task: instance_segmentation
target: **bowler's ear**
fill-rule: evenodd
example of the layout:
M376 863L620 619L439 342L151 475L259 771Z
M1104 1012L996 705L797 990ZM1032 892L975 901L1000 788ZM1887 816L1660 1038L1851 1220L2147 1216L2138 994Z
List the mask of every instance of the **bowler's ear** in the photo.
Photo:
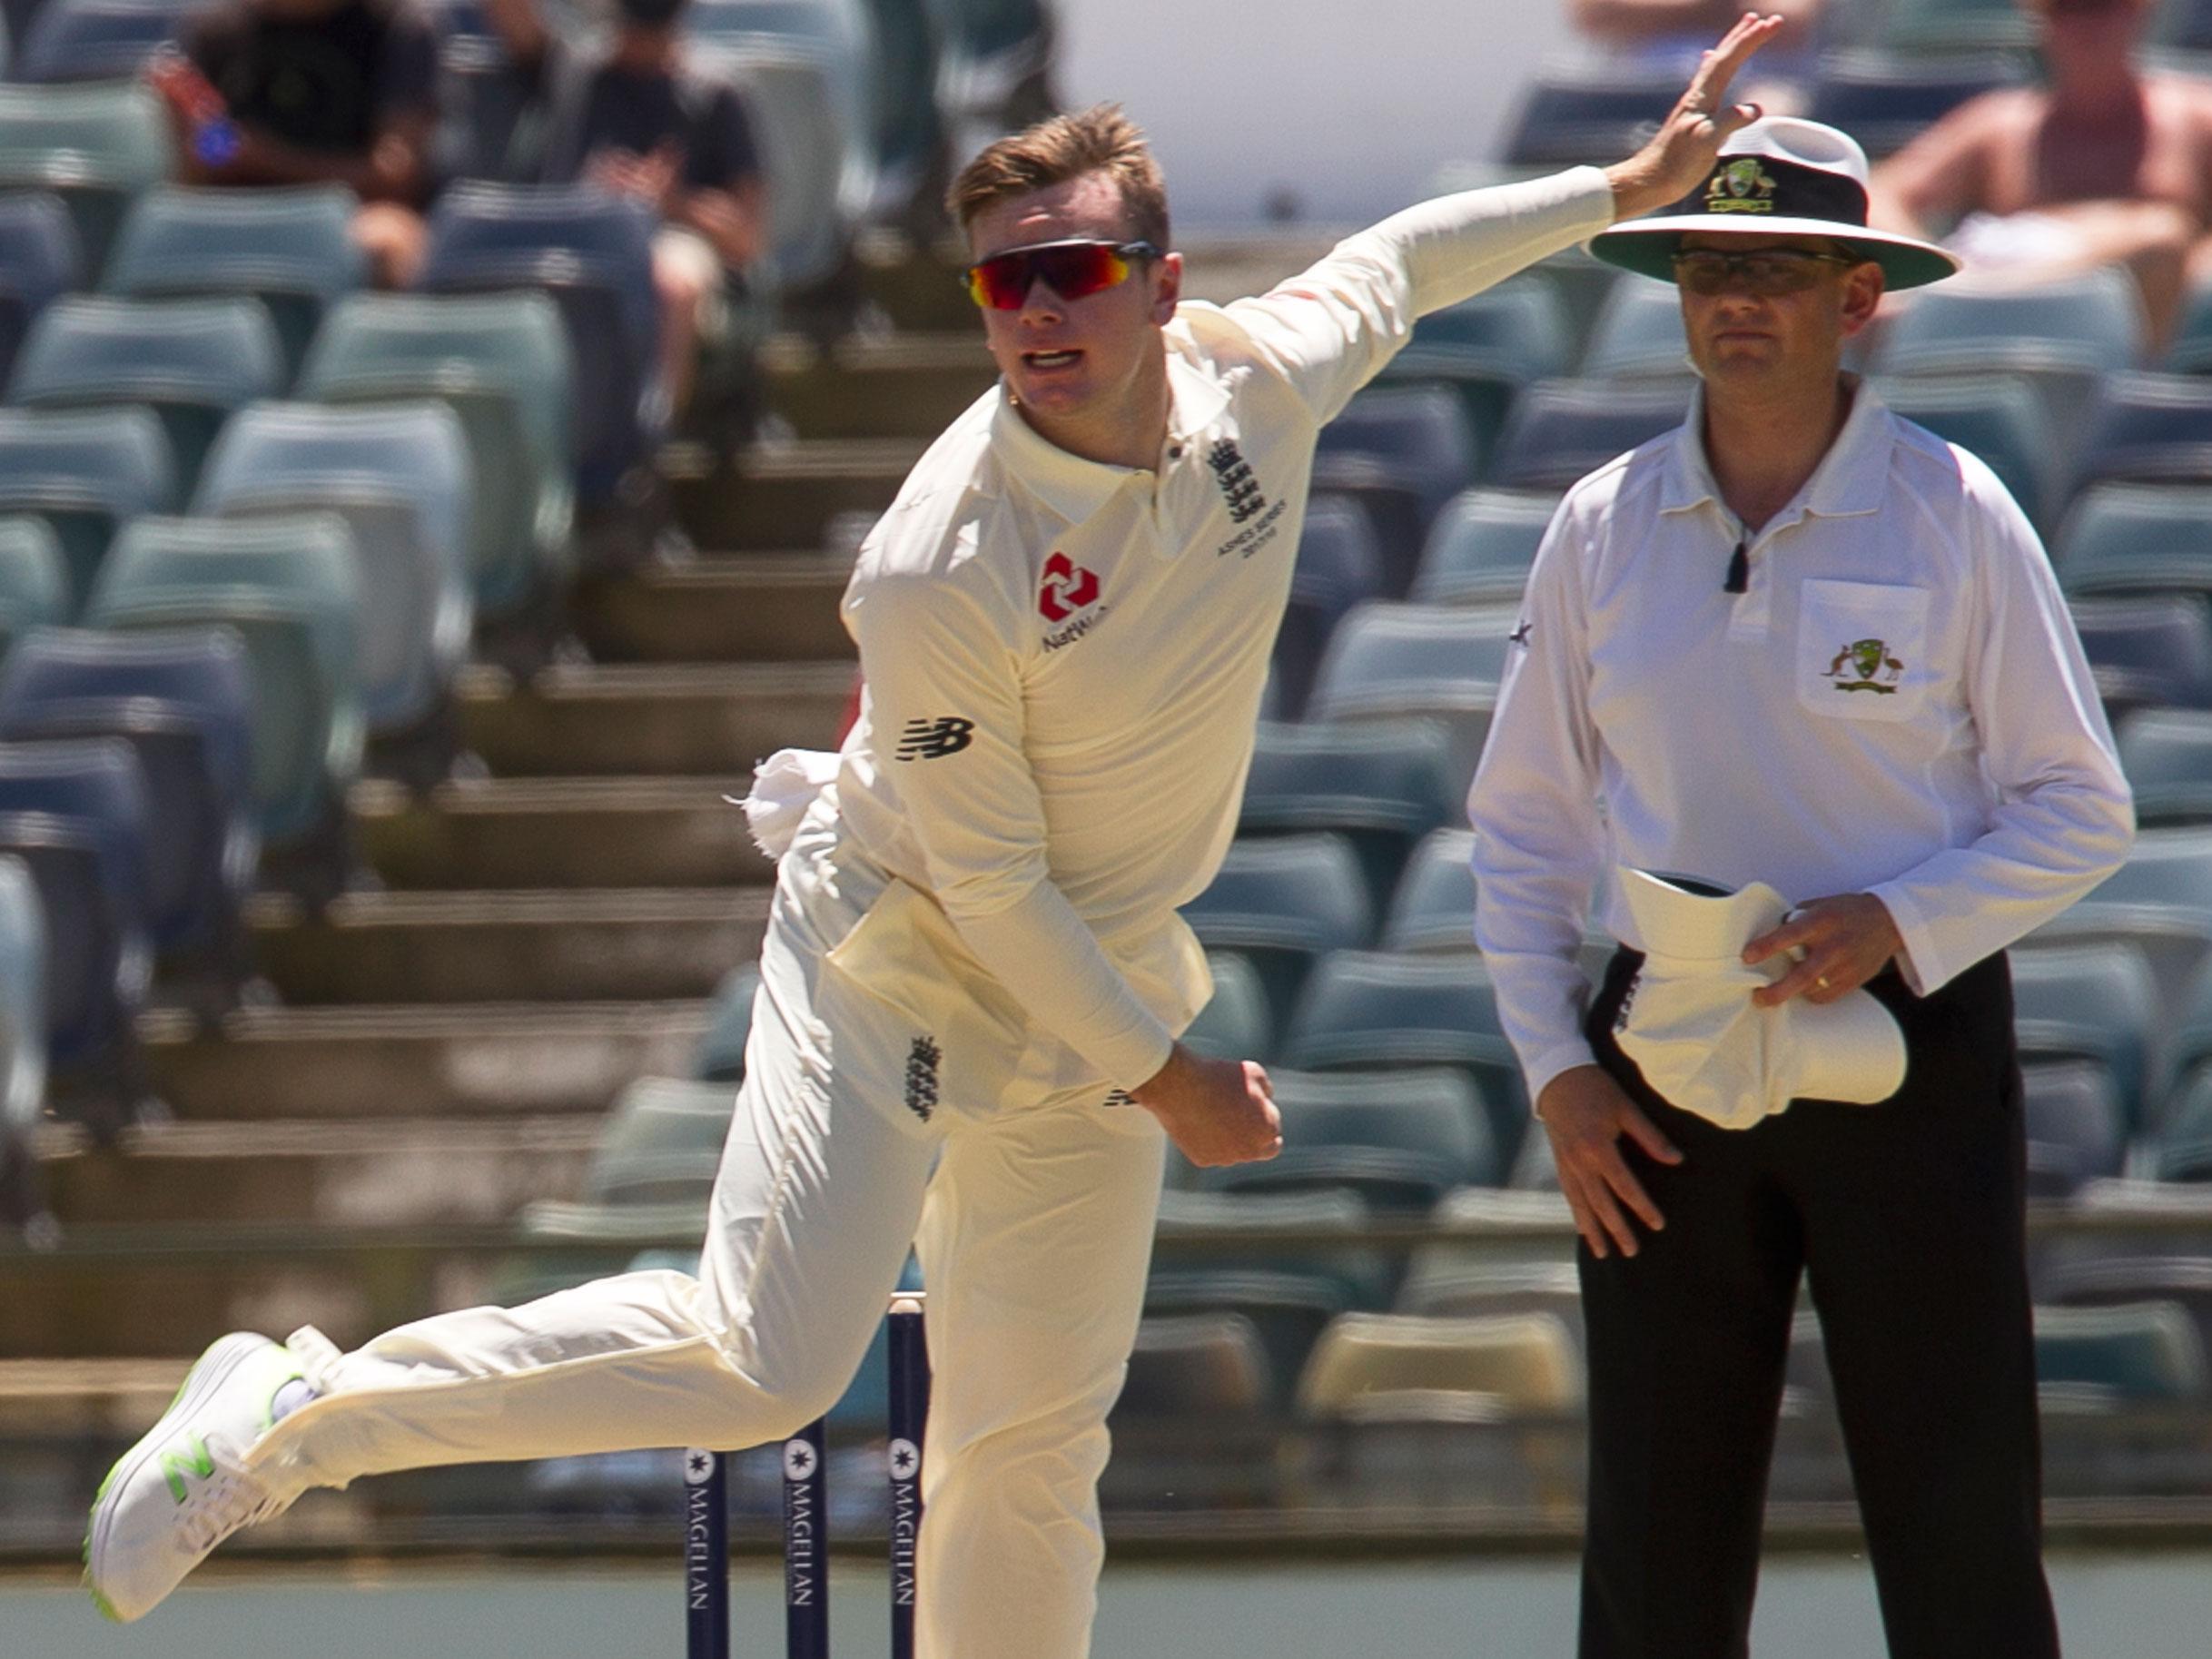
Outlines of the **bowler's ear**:
M1868 261L1845 272L1842 317L1843 336L1848 339L1860 333L1871 322L1886 290L1886 280L1881 265Z
M1151 316L1155 323L1163 326L1171 321L1180 301L1183 262L1181 253L1170 252L1154 261L1151 273L1152 293Z

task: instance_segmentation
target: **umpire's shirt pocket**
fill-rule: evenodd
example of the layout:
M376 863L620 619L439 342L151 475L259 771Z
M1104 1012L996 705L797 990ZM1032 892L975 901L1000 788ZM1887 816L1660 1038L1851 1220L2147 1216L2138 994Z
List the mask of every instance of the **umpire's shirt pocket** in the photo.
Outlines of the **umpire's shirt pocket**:
M1818 579L1805 581L1801 587L1797 644L1797 687L1800 700L1812 713L1833 718L1898 722L1918 715L1937 676L1928 659L1930 593L1921 588Z

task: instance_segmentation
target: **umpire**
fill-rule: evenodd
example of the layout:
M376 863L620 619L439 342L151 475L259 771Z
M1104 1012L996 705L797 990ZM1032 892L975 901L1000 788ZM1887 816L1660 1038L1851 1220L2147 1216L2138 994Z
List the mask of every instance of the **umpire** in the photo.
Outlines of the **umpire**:
M1674 209L1595 237L1600 258L1676 284L1699 390L1684 425L1587 476L1565 496L1538 553L1489 744L1471 795L1479 941L1576 1220L1588 1338L1590 1466L1580 1653L1584 1659L1718 1659L1747 1653L1764 1493L1801 1272L1818 1312L1894 1659L2047 1659L2059 1643L2040 1558L2039 1451L2023 1234L2024 1141L2005 947L2083 895L2123 860L2132 839L2131 805L2080 647L2033 528L1983 462L1892 414L1840 360L1885 292L1951 275L1956 260L1925 242L1866 229L1865 157L1848 135L1808 121L1766 118L1728 143L1708 183ZM1807 1099L1669 1104L1615 1041L1647 948L1621 894L1623 871L1666 872L1726 894L1763 883L1799 908L1743 945L1752 1025L1854 997L1886 1008L1903 1035L1904 1083L1873 1105ZM1620 943L1594 1000L1574 963L1594 894L1604 891L1603 923Z

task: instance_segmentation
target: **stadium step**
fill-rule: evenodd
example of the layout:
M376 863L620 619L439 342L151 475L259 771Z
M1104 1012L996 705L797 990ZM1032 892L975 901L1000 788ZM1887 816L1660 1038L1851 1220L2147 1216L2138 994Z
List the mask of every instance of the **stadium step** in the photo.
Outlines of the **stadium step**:
M756 888L347 894L318 918L281 894L257 894L248 909L255 961L287 1004L595 1001L705 998L731 967L757 956L770 894Z
M748 666L555 667L520 686L501 669L476 665L460 676L457 702L464 742L497 775L545 776L667 775L722 777L749 770L760 758L785 746L834 748L838 723L851 693L855 671L848 662Z
M387 780L357 784L349 798L361 855L385 884L393 889L637 888L705 887L766 883L774 868L752 842L742 810L729 803L746 795L748 779L646 778L507 778L440 784L424 799Z
M831 545L833 522L850 516L873 517L888 506L925 445L919 438L897 437L860 439L825 439L758 446L744 450L728 469L688 465L677 472L676 458L665 461L676 510L696 544L736 551L775 551Z
M193 1361L188 1357L160 1358L32 1358L0 1361L0 1436L137 1435L168 1406Z
M856 240L855 252L864 297L880 310L897 330L926 332L963 329L976 332L975 309L961 284L960 272L966 256L957 237L949 235L935 245L921 245L899 232L881 229L864 232Z
M825 348L799 336L778 337L763 354L769 405L804 439L910 438L932 440L995 381L997 372L971 313L957 332L899 333L886 338L849 337Z
M629 1081L645 1075L684 1075L710 1017L706 1002L615 1002L583 1003L512 1003L243 1009L225 1018L220 1036L202 1035L188 1017L159 1012L141 1021L140 1032L154 1093L180 1119L197 1121L280 1120L374 1121L424 1116L451 1118L603 1111Z
M407 1119L342 1124L328 1121L195 1123L182 1121L128 1130L116 1148L99 1150L75 1126L43 1125L34 1139L49 1196L64 1228L96 1223L281 1222L416 1226L505 1220L533 1198L576 1191L603 1125L598 1113L502 1119Z
M578 632L595 657L603 662L775 663L851 658L854 651L838 617L838 602L851 577L851 561L816 554L753 554L705 558L690 566L644 570L630 576L580 584L574 600Z

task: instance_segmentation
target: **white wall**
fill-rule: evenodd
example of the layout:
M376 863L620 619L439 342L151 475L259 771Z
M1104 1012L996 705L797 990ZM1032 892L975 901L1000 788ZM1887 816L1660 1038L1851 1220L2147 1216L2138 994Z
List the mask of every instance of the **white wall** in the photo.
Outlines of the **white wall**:
M1073 104L1119 98L1147 130L1167 173L1179 229L1255 223L1270 192L1288 188L1299 197L1305 220L1331 224L1360 223L1429 193L1439 164L1490 159L1539 56L1568 38L1557 0L1056 0L1062 28L1060 95Z

